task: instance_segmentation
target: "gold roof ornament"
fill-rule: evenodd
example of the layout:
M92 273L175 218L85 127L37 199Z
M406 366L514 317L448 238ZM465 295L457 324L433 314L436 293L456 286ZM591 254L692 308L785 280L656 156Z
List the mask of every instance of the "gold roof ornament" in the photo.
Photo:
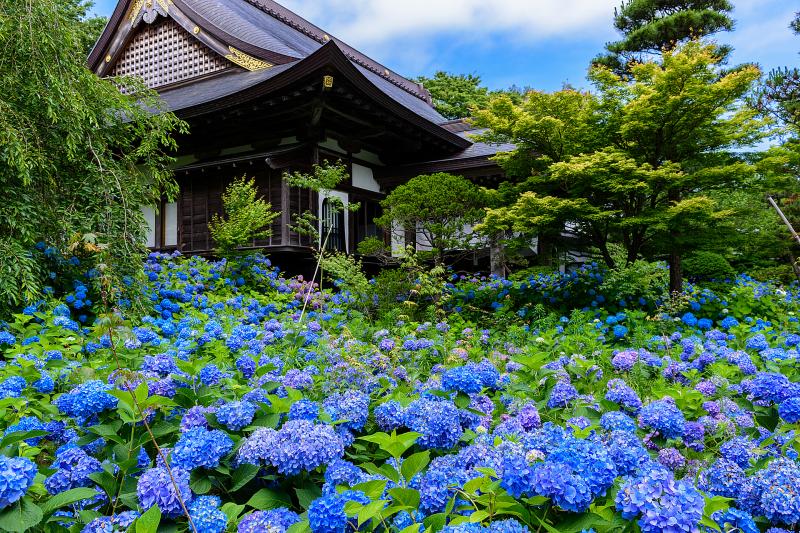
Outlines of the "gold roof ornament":
M225 57L232 62L250 71L254 71L261 70L273 67L274 65L251 56L229 45L230 54L226 54Z
M134 24L139 14L143 8L145 4L145 0L136 0L132 5L129 17L131 24Z

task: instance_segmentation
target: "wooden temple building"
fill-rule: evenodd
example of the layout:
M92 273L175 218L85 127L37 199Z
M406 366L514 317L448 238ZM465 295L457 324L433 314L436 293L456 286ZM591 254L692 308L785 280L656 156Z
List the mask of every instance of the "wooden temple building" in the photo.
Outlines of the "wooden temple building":
M221 195L228 181L243 175L254 178L263 196L282 214L274 222L271 238L252 243L274 255L294 257L307 256L311 242L291 230L292 215L312 210L331 233L329 246L352 253L360 241L379 232L372 219L380 214L380 201L392 188L417 175L442 171L463 175L481 184L495 183L502 171L489 157L510 147L474 143L470 138L471 127L462 120L448 121L435 110L427 89L373 60L272 0L120 0L88 59L89 67L100 76L130 75L139 77L159 93L166 107L189 124L190 134L178 137L179 151L175 173L181 190L177 201L144 210L152 231L147 245L156 250L177 250L189 254L205 254L214 249L207 223L221 208ZM282 177L286 171L305 170L325 160L340 160L350 168L351 179L332 194L347 202L360 202L360 211L333 216L326 212L326 200L308 191L289 187ZM412 230L406 239L415 240Z

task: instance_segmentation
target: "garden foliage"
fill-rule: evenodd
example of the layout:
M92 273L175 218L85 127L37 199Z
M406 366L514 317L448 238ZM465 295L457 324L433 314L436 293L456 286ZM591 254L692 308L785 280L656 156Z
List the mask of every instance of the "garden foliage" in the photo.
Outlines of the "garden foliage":
M39 255L30 253L36 243L44 241L63 252L72 245L93 241L98 265L111 265L119 287L124 287L120 278L140 271L146 227L140 207L159 203L163 195L169 196L176 191L169 167L172 160L168 153L176 146L172 134L184 126L173 115L164 111L157 95L133 79L100 79L84 66L88 28L77 19L86 10L74 1L46 0L14 1L0 3L0 186L0 314L41 296L48 270Z
M271 204L258 195L254 180L242 177L235 180L228 185L222 196L224 218L215 213L209 224L209 230L215 244L215 251L220 257L229 258L241 248L253 246L255 240L267 238L272 234L271 224L280 214L272 210Z
M796 426L800 421L798 358L800 293L742 277L713 291L689 285L678 304L628 294L630 283L608 283L614 276L595 264L570 274L536 274L522 281L453 276L439 286L435 303L430 279L415 305L443 310L441 317L411 319L400 299L395 311L371 321L364 313L364 298L344 290L320 291L312 284L283 276L261 255L216 261L153 253L145 263L146 283L138 288L150 303L147 315L137 320L71 293L32 304L0 326L0 404L0 529L11 531L187 531L210 532L479 531L647 531L789 531L800 519L800 472ZM97 319L85 316L90 304Z

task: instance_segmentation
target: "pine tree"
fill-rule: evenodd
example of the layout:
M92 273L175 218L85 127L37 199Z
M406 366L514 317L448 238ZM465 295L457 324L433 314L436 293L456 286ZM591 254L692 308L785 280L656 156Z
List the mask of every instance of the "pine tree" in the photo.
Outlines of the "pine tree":
M626 0L615 12L614 27L624 35L621 40L606 44L607 53L596 58L593 63L606 66L618 73L629 73L631 64L642 62L649 54L658 54L665 50L671 50L681 43L693 38L698 38L734 29L734 20L729 16L734 6L727 0ZM727 47L719 47L717 53L724 57L731 49Z
M489 96L489 90L483 86L481 78L473 74L451 74L440 70L432 78L420 77L416 80L429 90L433 99L434 106L445 118L452 119L465 118L471 116L473 108L485 106L488 102Z

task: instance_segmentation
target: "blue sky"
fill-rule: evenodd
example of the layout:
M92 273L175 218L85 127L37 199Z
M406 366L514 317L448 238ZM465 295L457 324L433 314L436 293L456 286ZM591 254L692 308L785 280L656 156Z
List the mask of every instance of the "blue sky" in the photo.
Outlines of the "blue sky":
M585 76L588 63L603 47L605 42L617 38L612 25L613 10L620 0L402 0L286 0L281 3L394 70L410 77L422 74L429 75L437 70L479 74L490 88L504 88L514 84L544 90L556 90L565 82L586 87ZM766 72L774 67L800 65L800 37L794 36L787 27L795 10L800 10L800 2L785 0L733 0L737 25L735 31L718 36L719 41L735 46L732 63L758 62ZM95 13L108 16L116 4L116 0L96 0Z

